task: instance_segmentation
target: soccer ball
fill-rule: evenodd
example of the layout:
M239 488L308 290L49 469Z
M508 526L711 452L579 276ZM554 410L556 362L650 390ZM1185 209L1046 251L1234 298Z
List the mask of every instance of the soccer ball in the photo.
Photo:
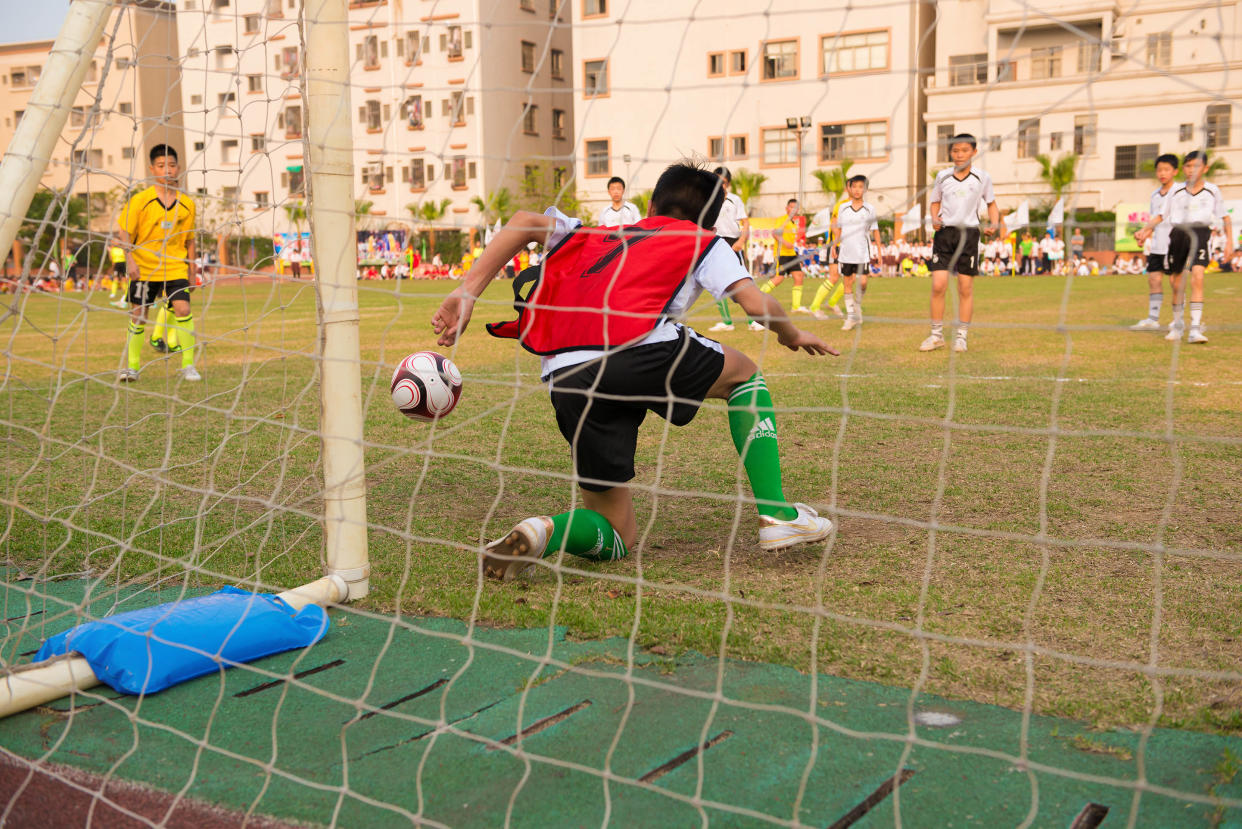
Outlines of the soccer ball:
M394 372L390 386L392 399L397 408L409 418L422 421L434 421L447 415L454 409L461 395L462 379L460 372L453 362L439 353L428 351L421 351L408 356L401 361Z

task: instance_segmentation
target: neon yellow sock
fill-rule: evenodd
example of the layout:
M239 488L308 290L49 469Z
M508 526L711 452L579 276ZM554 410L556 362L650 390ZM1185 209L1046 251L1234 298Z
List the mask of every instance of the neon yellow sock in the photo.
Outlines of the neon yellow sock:
M774 282L770 281L760 287L761 292L768 294L771 294L775 288Z
M797 308L802 307L802 302L803 286L795 285L792 289L791 295L792 297L792 302L791 307L796 310Z
M166 344L170 352L179 350L178 328L170 324L166 329ZM166 318L171 317L176 320L175 312L169 307L167 311Z
M824 302L828 297L832 289L829 281L826 279L821 282L814 296L811 308L812 312L820 310Z
M141 349L144 335L145 325L137 324L131 320L128 327L127 348L127 364L130 369L139 370Z
M184 317L175 317L176 328L182 361L183 368L193 365L195 345L194 322L191 314ZM170 335L175 330L170 329Z
M841 300L844 294L844 283L843 280L837 283L828 301L829 306L835 308Z
M151 338L152 342L164 339L168 313L165 305L159 305L156 311Z

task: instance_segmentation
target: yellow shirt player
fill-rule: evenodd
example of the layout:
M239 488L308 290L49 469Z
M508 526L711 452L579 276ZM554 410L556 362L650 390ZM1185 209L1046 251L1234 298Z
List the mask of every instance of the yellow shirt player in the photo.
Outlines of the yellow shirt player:
M793 311L801 313L810 313L810 309L802 305L802 296L804 276L797 248L799 228L797 218L799 206L797 199L788 199L785 220L778 230L776 242L778 265L777 274L759 290L765 293L770 293L783 282L786 274L792 275L794 281L791 306Z
M194 235L196 214L194 202L176 189L180 171L176 150L165 144L158 144L149 151L150 174L155 184L133 195L121 212L118 221L118 236L126 254L126 271L130 280L129 297L132 308L127 341L127 366L118 373L119 382L133 382L139 378L140 353L149 306L165 295L173 309L176 334L180 345L182 364L179 374L186 381L197 381L202 379L194 365L195 339L189 297L190 278L196 269Z
M118 294L123 292L122 286L126 278L126 256L125 249L119 244L115 243L109 246L109 257L113 270L109 299L113 300L111 304L117 307L125 308L129 305L123 295L118 301Z

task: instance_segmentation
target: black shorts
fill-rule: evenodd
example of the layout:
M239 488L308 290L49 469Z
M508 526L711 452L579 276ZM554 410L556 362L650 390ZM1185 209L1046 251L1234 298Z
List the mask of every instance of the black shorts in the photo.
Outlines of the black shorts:
M869 264L849 263L842 262L839 265L841 275L846 276L865 275L869 273Z
M962 275L975 276L978 272L978 256L980 233L978 228L968 227L964 228L945 226L935 232L933 242L933 250L930 268L933 271L941 270L952 271Z
M127 266L125 262L115 262L113 266L114 275L119 278L125 278L127 273Z
M635 476L634 459L639 428L649 410L678 426L689 424L724 368L724 354L697 340L683 329L679 339L622 349L591 361L553 371L551 382L551 399L559 429L570 445L575 469L584 490L603 491L628 482Z
M1158 254L1154 253L1147 255L1146 264L1146 271L1149 273L1165 273L1169 272L1169 259L1168 254Z
M1180 274L1187 269L1196 266L1207 267L1209 259L1209 244L1211 232L1210 228L1205 226L1193 226L1188 228L1184 227L1174 227L1170 236L1169 251L1166 257L1167 273Z
M190 285L188 279L175 279L163 281L131 280L128 293L128 298L131 305L146 306L152 305L163 295L167 296L169 303L178 300L190 301L189 291Z
M783 274L797 272L801 272L803 268L799 255L780 255L778 258L778 273Z

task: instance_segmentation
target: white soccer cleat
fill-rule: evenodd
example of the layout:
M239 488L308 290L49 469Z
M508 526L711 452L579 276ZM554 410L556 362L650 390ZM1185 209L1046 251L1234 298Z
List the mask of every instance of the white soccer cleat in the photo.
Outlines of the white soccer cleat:
M769 551L779 550L800 544L817 542L827 538L833 529L833 524L830 519L819 517L814 509L802 503L793 504L799 514L794 520L784 521L768 516L760 516L760 548Z
M178 376L182 379L188 382L197 382L202 380L202 376L193 365L178 369Z
M918 350L922 352L927 352L939 349L945 347L946 343L943 337L933 334L927 337L921 344Z
M1165 335L1164 339L1168 341L1179 341L1182 337L1183 333L1183 329L1175 326L1171 326L1167 334Z
M839 306L835 305L830 305L831 310L832 310L834 315L839 318L843 318L845 315Z
M813 309L812 314L813 318L817 320L825 320L829 319L829 316L819 309Z
M748 326L749 330L754 331L762 331L766 330L765 326L755 321L751 321Z
M119 371L117 377L118 382L126 383L131 382L136 382L139 378L139 372L136 370L128 368L124 368Z
M540 516L526 519L518 524L503 537L487 545L482 557L484 576L510 581L532 566L536 560L542 558L547 545L548 535L552 529L551 517Z
M726 323L722 321L711 326L708 330L709 332L734 331L734 325L730 323Z
M958 353L964 353L968 351L967 340L963 337L956 337L953 350Z
M110 303L111 305L120 309L128 309L128 302L124 299L119 299Z
M1208 342L1208 339L1203 333L1201 328L1191 328L1187 336L1187 343L1192 344L1202 344Z
M848 331L852 330L860 324L860 322L851 317L846 319L841 328L842 331Z
M1129 327L1129 330L1138 332L1145 331L1159 331L1161 327L1158 321L1152 320L1150 318L1146 318Z
M799 306L792 309L794 313L808 314L812 313L810 309L806 306Z

